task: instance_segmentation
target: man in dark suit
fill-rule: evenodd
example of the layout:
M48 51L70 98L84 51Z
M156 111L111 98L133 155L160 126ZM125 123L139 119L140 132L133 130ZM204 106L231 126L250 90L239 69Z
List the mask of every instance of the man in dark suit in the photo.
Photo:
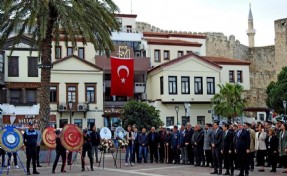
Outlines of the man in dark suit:
M157 132L156 134L155 127L151 127L151 130L147 137L148 137L148 143L150 154L150 164L151 162L152 164L155 157L155 162L158 163L158 155L157 150L159 147L159 137Z
M193 136L194 130L192 128L191 124L188 122L186 126L187 126L187 128L185 138L186 149L187 149L188 160L187 164L193 165L194 163L194 159L193 150L191 142L192 134Z
M220 128L219 130L219 122L214 122L213 127L213 131L211 144L213 157L214 169L214 171L210 173L212 174L216 174L221 175L222 173L222 157L221 150L222 138L223 132Z
M233 143L234 135L234 133L233 132L229 130L229 124L225 123L224 123L222 127L223 128L223 132L222 148L221 152L223 155L224 161L224 165L226 169L226 172L222 175L228 175L233 176L234 174L233 153L234 145Z
M235 135L235 151L238 161L240 164L240 172L238 176L244 176L244 172L245 172L245 176L248 176L249 174L248 157L248 153L250 153L250 135L248 131L244 129L242 124L238 124L238 129L236 134Z
M161 127L160 131L159 132L159 140L160 146L159 150L160 160L159 158L160 163L163 163L164 161L165 156L164 149L164 143L166 131L166 127Z

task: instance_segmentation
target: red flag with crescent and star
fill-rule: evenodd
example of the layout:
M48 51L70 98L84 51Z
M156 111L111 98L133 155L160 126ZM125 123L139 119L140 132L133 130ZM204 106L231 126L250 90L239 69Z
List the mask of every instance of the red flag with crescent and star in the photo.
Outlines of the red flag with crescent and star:
M134 96L134 59L130 58L123 58L111 57L111 96L115 95L116 96Z

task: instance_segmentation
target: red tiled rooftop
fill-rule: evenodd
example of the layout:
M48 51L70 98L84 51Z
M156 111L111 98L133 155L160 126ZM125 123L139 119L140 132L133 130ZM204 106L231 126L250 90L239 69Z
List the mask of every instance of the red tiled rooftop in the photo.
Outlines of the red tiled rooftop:
M174 37L189 38L193 38L206 39L206 35L197 34L181 33L171 33L155 32L143 32L143 36L146 37L156 37L165 38Z
M192 42L181 40L164 39L147 38L144 38L144 40L146 40L148 44L164 45L168 45L183 46L189 46L200 47L203 45L197 42Z
M250 65L251 63L252 62L242 61L244 60L235 59L220 57L211 57L203 56L203 58L207 60L216 64L227 65Z

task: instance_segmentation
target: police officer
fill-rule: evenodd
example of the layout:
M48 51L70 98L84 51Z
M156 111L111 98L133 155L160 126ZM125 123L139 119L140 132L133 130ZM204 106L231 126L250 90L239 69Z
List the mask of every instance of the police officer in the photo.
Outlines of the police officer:
M66 172L65 170L66 154L66 150L63 146L60 139L60 130L56 130L56 132L55 132L57 136L56 141L56 157L53 165L52 172L53 173L55 173L55 171L58 161L61 155L62 160L62 163L61 172Z
M82 166L82 171L85 171L85 161L84 161L86 153L87 153L90 160L90 163L91 171L94 171L93 166L93 162L92 149L91 136L89 135L87 130L85 128L83 131L84 145L83 143L82 154L81 162Z
M31 160L32 158L33 168L33 174L40 174L36 169L36 163L37 145L37 140L38 136L36 131L35 130L33 126L33 122L29 122L29 129L26 130L23 136L24 140L24 143L26 147L27 165L26 163L27 169L27 175L31 175L30 172L30 166Z

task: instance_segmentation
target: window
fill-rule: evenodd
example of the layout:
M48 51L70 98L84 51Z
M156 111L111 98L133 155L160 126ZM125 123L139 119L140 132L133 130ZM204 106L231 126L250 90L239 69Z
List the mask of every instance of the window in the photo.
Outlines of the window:
M28 57L28 77L38 77L38 58L36 57Z
M184 52L182 51L178 51L178 57L179 57L183 56Z
M189 77L183 77L182 75L181 80L181 84L182 94L189 94L190 92L190 81Z
M127 33L131 33L132 31L132 26L128 25L126 27L126 31Z
M8 77L18 77L19 75L19 58L15 56L10 56L12 57L8 57Z
M197 124L201 125L205 125L205 116L197 116Z
M203 94L202 85L202 77L196 77L194 78L195 90L195 94Z
M58 102L58 98L57 100L58 96L58 93L57 88L59 87L55 86L51 86L50 89L50 102L53 103L57 103Z
M170 58L170 51L168 50L164 50L164 60L169 60Z
M193 53L193 51L189 50L188 49L186 53L189 54Z
M242 75L242 71L237 71L237 82L242 83L243 82Z
M214 82L215 78L213 77L207 77L207 94L215 94L215 80Z
M61 59L62 55L61 54L61 46L56 46L55 49L55 58L57 59Z
M73 55L73 48L71 47L67 47L67 56L69 56Z
M3 73L4 63L4 57L0 52L0 73Z
M177 94L177 77L175 76L170 76L168 77L169 85L169 94Z
M182 125L186 125L189 121L190 123L190 117L188 116L182 116Z
M105 74L104 76L104 80L111 80L111 74Z
M235 82L234 76L234 72L235 71L231 70L229 72L229 82Z
M71 101L71 102L76 103L77 103L78 97L77 97L78 95L77 84L67 84L67 91L66 89L67 93L67 98L66 96L67 100L66 98L67 103ZM73 108L75 108L75 105L73 105Z
M67 123L68 125L68 119L61 119L59 120L60 128L63 128Z
M160 93L161 95L164 94L164 85L163 76L161 76L160 79Z
M168 127L169 126L173 126L174 124L174 117L166 117L166 126Z
M96 84L86 84L86 102L96 102Z
M21 97L22 91L21 89L10 89L10 102L13 103L21 103L22 102L21 99L22 95Z
M160 50L155 50L154 53L154 58L155 62L160 62L161 58L160 60Z
M80 128L81 130L83 128L82 119L74 119L74 124Z
M85 59L85 51L84 47L79 47L78 50L78 57L82 59Z
M88 129L92 130L92 129L95 125L95 119L87 119L87 125Z
M29 103L36 103L36 90L26 90L26 102Z

